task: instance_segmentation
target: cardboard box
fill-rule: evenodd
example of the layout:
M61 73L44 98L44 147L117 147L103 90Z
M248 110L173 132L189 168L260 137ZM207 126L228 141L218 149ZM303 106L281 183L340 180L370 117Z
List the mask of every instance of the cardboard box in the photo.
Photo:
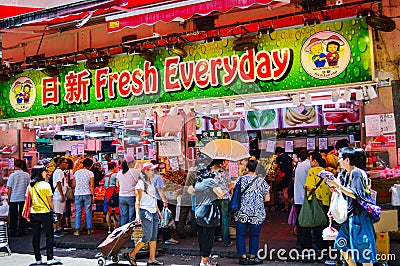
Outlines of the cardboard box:
M377 233L394 231L398 231L398 221L397 210L382 210L381 215L380 221L374 224L375 232Z
M376 233L376 243L377 251L379 255L379 258L387 260L389 257L390 247L390 243L389 232L384 232L382 233Z

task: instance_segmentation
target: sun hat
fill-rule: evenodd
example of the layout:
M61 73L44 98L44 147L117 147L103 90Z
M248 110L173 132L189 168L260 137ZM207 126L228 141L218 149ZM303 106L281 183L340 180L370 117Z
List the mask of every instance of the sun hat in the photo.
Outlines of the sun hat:
M144 172L151 169L156 169L158 166L158 164L153 164L149 162L145 162L147 163L144 163L142 167L141 172Z

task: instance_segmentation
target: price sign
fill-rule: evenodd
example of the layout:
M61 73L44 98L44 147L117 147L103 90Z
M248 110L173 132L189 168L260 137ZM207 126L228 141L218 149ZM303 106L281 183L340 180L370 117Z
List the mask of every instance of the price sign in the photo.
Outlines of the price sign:
M307 138L307 150L315 150L315 138Z
M285 141L285 152L289 153L293 152L293 150L294 142L292 141Z
M390 133L395 133L396 129L394 116L393 112L388 114L371 115L365 116L366 137L367 136L377 136Z

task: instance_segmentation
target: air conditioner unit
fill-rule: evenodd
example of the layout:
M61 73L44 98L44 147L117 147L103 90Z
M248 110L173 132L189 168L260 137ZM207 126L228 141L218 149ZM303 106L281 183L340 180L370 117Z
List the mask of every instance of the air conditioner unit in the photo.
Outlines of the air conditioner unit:
M353 110L351 104L352 103L333 103L331 104L323 104L322 107L322 111L325 112L348 112Z

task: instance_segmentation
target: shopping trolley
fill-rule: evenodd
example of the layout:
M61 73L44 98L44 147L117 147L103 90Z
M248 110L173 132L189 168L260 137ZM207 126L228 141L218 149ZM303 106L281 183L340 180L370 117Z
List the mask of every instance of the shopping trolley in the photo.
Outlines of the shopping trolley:
M8 243L7 223L8 222L2 221L0 221L0 248L7 248L7 251L8 255L11 255L11 250Z

